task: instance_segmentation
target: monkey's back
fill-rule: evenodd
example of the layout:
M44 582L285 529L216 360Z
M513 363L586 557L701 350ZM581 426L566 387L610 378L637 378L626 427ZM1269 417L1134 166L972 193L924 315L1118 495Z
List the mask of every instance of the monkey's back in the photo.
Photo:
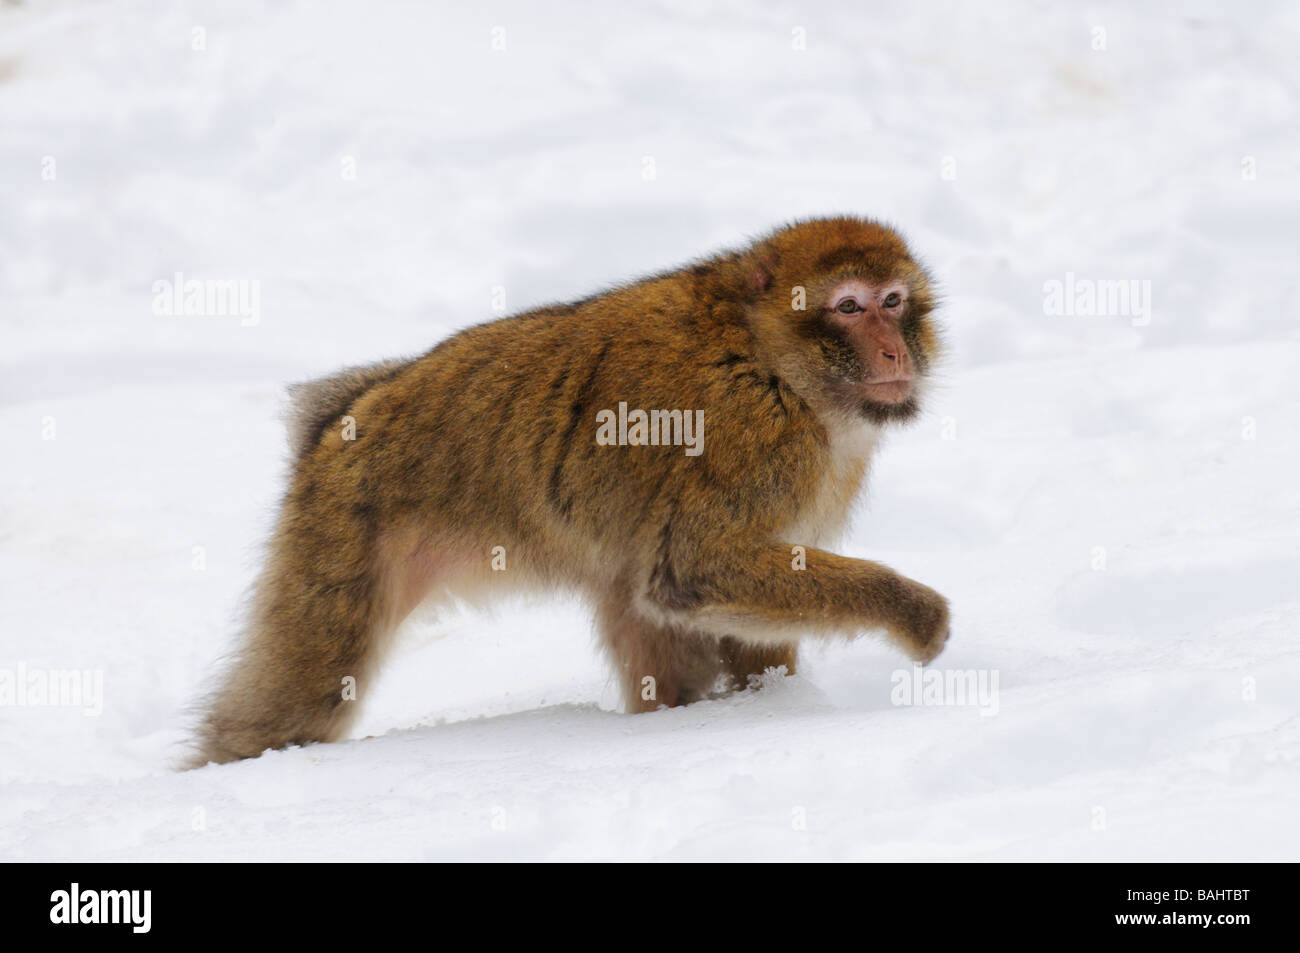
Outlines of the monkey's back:
M741 512L756 499L768 506L774 487L752 486L753 475L768 470L752 464L795 443L816 452L817 427L797 398L770 375L759 373L740 306L701 308L684 280L663 278L629 286L576 304L547 307L466 329L395 372L385 365L381 380L358 396L346 413L355 421L355 439L344 440L338 427L325 430L302 469L337 486L365 488L350 505L374 510L380 523L401 522L407 515L442 524L448 536L487 547L505 545L526 565L542 574L585 576L611 571L641 537L661 533L674 517L713 505ZM620 404L647 411L702 411L708 452L688 457L681 445L603 446L595 441L598 411L617 412ZM699 467L718 498L700 500Z

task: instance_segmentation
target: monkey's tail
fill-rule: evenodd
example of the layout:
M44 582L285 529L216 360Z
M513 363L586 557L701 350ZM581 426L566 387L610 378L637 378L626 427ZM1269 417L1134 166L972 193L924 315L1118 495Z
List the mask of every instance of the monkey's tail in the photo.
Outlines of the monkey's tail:
M332 376L290 385L289 390L290 404L286 416L290 448L295 461L300 460L317 445L323 432L351 407L360 397L372 388L391 379L415 361L411 357L349 367Z

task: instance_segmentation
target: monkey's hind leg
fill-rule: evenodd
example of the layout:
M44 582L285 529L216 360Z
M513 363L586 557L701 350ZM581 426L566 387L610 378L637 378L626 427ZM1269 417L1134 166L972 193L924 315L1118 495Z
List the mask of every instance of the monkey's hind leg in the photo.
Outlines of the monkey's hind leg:
M706 697L712 693L722 670L717 640L709 634L695 630L658 624L643 617L621 598L610 598L601 603L597 612L597 626L603 642L619 676L626 710L630 713L653 711L661 706L671 707L688 704Z
M244 644L219 691L211 699L197 736L197 752L189 767L256 756L267 749L336 740L345 733L359 704L356 699L376 665L379 646L396 625L401 593L395 591L373 531L363 516L318 513L316 505L299 508L290 500L272 544L271 557L259 583Z

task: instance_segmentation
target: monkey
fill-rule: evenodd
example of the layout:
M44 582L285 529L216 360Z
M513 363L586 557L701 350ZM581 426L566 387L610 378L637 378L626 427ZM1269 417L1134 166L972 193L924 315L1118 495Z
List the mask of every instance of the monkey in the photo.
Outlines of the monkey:
M290 476L264 569L254 587L244 639L218 690L206 700L190 767L256 756L268 749L338 740L348 731L356 708L343 686L367 686L396 627L419 604L440 598L487 599L521 588L576 591L586 599L630 713L683 705L742 687L771 668L794 674L801 639L882 633L915 662L928 664L944 648L949 634L949 603L938 592L877 562L838 555L829 548L845 526L883 432L916 418L941 350L931 278L896 231L867 217L845 216L794 221L748 244L566 304L542 307L461 330L419 357L360 367L291 390ZM695 455L678 438L678 412L699 422ZM646 439L645 408L655 409L665 440Z

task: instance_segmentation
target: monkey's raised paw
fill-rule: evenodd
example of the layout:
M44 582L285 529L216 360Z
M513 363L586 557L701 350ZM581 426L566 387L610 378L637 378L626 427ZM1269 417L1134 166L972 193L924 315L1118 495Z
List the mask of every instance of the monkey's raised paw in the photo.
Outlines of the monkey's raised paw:
M945 647L950 633L950 620L947 600L933 589L911 580L903 579L907 591L895 606L898 618L891 628L891 634L912 660L922 664L927 664L935 659Z

